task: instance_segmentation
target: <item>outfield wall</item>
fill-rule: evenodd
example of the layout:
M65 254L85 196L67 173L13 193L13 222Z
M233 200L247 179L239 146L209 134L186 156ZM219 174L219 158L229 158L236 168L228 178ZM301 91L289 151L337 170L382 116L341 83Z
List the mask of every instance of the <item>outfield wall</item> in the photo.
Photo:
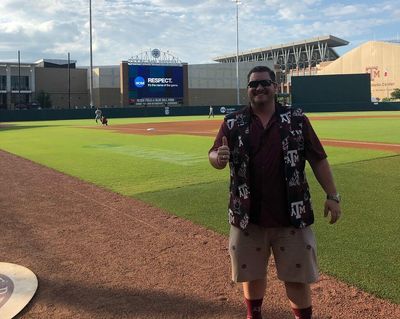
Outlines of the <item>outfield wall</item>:
M369 102L371 103L326 103L322 104L314 103L316 104L309 103L305 104L297 103L293 103L293 107L299 107L303 109L303 111L312 113L315 112L346 112L369 111L400 111L400 102L395 102L387 103L389 102L379 103L375 102L375 103Z
M15 110L0 110L0 122L34 121L55 120L82 119L94 119L94 113L95 109L69 109ZM208 116L209 110L208 106L183 107L181 106L169 106L171 107L113 108L101 108L104 115L108 118L151 117L174 116L203 115ZM300 107L306 112L337 112L360 111L400 111L400 102L388 103L332 104L308 104L300 105L294 104L295 107ZM226 106L214 106L214 115L222 115L236 111L244 106Z
M370 75L366 73L362 74L347 74L327 75L305 76L298 76L292 77L292 81L291 98L292 104L307 105L313 105L322 106L331 104L340 105L354 105L357 109L359 105L363 105L371 103L371 94Z

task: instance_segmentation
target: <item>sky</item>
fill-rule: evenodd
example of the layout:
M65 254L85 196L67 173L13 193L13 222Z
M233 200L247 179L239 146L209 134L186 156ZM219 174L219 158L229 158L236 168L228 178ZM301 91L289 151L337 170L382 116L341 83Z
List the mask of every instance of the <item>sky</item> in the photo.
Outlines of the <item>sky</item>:
M332 35L350 42L347 46L335 49L341 55L369 40L400 40L400 0L368 0L346 1L322 0L242 0L238 7L235 1L229 0L92 0L93 66L117 65L122 61L156 48L190 64L211 63L216 56L236 53L236 8L239 13L239 51L243 51L300 41L320 36ZM35 62L41 59L67 59L68 51L72 60L77 60L77 66L88 66L90 62L89 9L89 0L0 0L0 61L17 61L19 49L21 54L21 62Z

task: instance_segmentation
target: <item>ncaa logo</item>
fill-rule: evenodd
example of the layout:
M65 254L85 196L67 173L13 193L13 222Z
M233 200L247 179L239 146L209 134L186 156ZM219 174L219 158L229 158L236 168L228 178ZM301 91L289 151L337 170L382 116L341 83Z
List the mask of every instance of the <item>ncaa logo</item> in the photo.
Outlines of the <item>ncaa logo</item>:
M139 76L137 76L134 81L135 86L139 88L143 87L145 85L145 81L143 77Z
M226 108L225 107L222 107L221 106L220 111L223 115L226 111Z

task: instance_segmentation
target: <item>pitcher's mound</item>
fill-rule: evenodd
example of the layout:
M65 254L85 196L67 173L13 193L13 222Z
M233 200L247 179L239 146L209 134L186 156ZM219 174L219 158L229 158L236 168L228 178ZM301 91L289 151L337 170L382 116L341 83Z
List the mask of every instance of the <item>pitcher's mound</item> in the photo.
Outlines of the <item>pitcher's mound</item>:
M0 262L0 318L5 319L10 319L17 315L28 303L34 295L37 289L38 285L37 277L32 271L25 267L16 264Z

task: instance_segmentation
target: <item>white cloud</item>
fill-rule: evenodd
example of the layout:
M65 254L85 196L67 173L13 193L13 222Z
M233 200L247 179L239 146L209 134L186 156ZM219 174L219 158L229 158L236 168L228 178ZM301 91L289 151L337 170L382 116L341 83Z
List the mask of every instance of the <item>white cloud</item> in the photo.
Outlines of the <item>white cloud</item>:
M122 59L126 59L143 51L155 48L172 52L185 62L194 63L210 62L213 57L236 52L236 4L230 0L92 0L94 65L118 64ZM357 0L340 2L324 0L242 0L239 9L239 34L241 51L296 41L312 37L331 34L353 42L374 37L387 38L388 34L395 36L398 29L400 0L381 1L375 0ZM3 14L0 17L0 60L15 59L17 49L21 50L22 56L26 61L34 61L43 58L63 58L71 51L71 58L78 60L78 65L87 65L89 61L89 15L88 0L36 0L34 4L27 0L0 0L0 9Z
M325 15L329 17L336 16L353 15L364 11L366 6L362 5L357 5L359 6L353 5L347 5L343 6L338 4L339 5L334 5L330 7L328 7L325 11Z

